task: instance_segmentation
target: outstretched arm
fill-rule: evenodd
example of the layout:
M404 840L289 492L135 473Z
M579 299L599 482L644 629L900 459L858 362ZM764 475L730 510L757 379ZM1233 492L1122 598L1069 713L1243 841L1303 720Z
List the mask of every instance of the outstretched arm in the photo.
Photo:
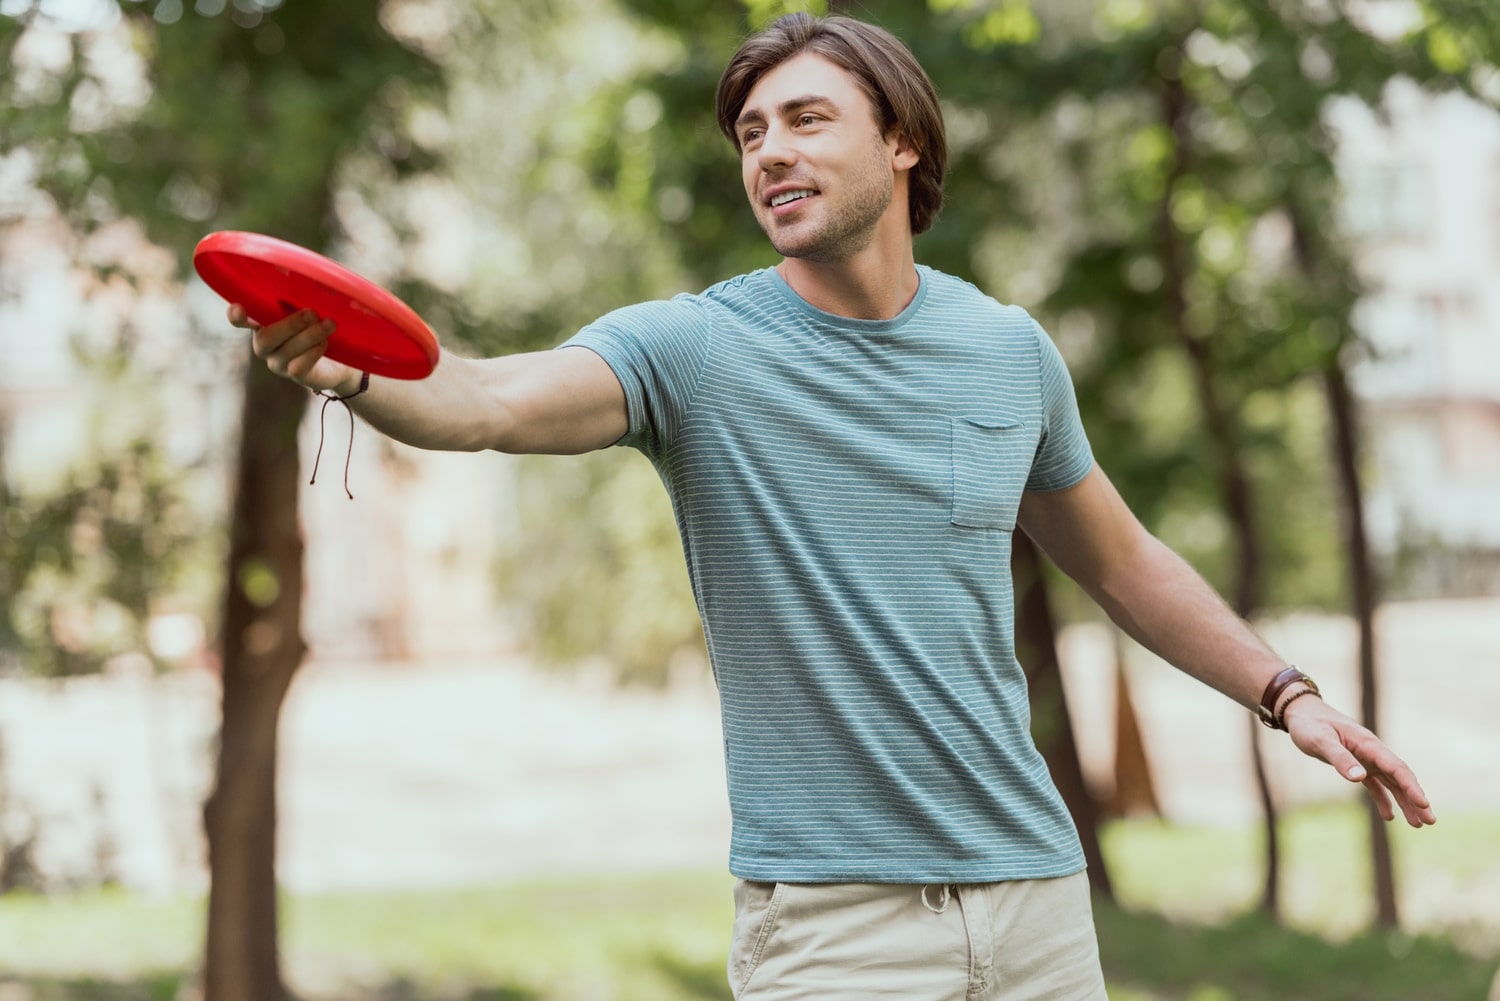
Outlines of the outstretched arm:
M599 356L588 350L571 348L476 360L443 353L431 377L416 381L372 378L368 390L347 401L368 423L394 439L425 449L472 451L491 449L505 452L575 454L611 445L627 432L625 395L614 373ZM347 397L359 387L360 371L323 356L333 326L304 311L262 328L249 320L241 306L230 306L229 322L252 331L253 352L275 373L312 389Z
M1120 627L1143 646L1251 710L1258 705L1265 688L1286 665L1183 559L1145 530L1125 504L1105 474L1096 466L1078 485L1062 491L1025 493L1020 510L1020 525L1060 568L1079 583ZM1317 698L1299 698L1287 705L1284 719L1292 740L1303 752L1327 762L1349 781L1362 783L1387 821L1394 818L1393 798L1412 827L1436 822L1430 802L1410 768L1370 731Z

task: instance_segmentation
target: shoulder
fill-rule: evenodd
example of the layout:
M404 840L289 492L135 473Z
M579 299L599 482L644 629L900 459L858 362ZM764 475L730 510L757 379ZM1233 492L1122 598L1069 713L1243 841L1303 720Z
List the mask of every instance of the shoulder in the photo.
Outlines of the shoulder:
M777 288L777 281L771 268L762 268L718 282L696 295L677 297L690 300L706 315L718 314L728 316L751 314L762 314L779 306L783 299Z
M982 325L999 335L1017 339L1020 343L1034 342L1036 338L1046 339L1046 335L1031 314L1021 306L1001 302L969 281L919 264L918 270L923 282L927 284L926 303L929 307L947 316Z
M637 331L693 324L701 319L701 310L697 295L682 294L668 299L643 301L617 308L605 314L591 324L589 328Z
M1007 325L1030 327L1036 322L1023 307L1001 302L969 281L919 264L918 270L923 282L928 283L928 300L941 308L962 309L988 316Z
M697 293L683 292L666 299L641 302L616 309L595 323L656 324L664 321L676 325L707 324L716 312L738 312L750 305L766 303L765 291L771 284L767 269L762 269L721 281Z

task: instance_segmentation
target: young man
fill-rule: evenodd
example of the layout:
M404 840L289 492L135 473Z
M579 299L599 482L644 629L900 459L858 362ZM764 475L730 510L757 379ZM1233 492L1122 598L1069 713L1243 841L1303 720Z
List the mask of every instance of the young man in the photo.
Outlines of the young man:
M1094 999L1105 997L1079 840L1030 738L1026 685L1013 651L1010 561L1012 531L1022 528L1136 640L1289 733L1297 746L1366 788L1388 820L1397 805L1414 827L1436 820L1413 773L1375 736L1323 702L1310 681L1278 659L1186 564L1142 528L1092 458L1065 369L1050 341L1025 311L995 303L968 284L914 263L912 237L929 226L942 201L944 127L931 83L903 45L882 30L849 19L790 15L748 40L727 68L718 91L718 121L740 154L749 204L783 262L690 296L626 307L588 326L559 350L476 361L445 355L431 378L417 384L378 380L351 402L380 431L422 448L565 453L629 444L655 462L671 494L721 696L732 813L731 869L739 878L729 974L736 998L761 1000ZM328 324L301 315L253 332L254 350L273 370L315 390L355 394L362 374L322 357Z

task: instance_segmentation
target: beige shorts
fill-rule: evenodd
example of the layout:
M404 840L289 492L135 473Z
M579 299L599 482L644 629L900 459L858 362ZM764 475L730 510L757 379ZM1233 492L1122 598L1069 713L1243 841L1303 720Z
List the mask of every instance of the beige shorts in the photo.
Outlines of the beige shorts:
M738 881L734 892L736 911L727 973L736 1001L1094 1001L1106 1000L1086 874L1062 878L948 886L873 884L797 884Z

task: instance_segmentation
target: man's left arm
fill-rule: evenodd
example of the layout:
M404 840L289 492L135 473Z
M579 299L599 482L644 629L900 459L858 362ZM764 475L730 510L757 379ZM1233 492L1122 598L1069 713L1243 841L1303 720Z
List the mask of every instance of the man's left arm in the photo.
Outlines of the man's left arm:
M1063 571L1076 580L1128 635L1162 658L1253 711L1265 690L1286 665L1187 562L1149 533L1129 509L1097 464L1077 485L1063 490L1024 493L1018 523ZM1292 740L1303 752L1327 762L1349 781L1362 783L1386 820L1395 819L1393 799L1413 827L1436 822L1429 800L1410 768L1373 733L1317 697L1300 697L1286 704L1283 719Z

